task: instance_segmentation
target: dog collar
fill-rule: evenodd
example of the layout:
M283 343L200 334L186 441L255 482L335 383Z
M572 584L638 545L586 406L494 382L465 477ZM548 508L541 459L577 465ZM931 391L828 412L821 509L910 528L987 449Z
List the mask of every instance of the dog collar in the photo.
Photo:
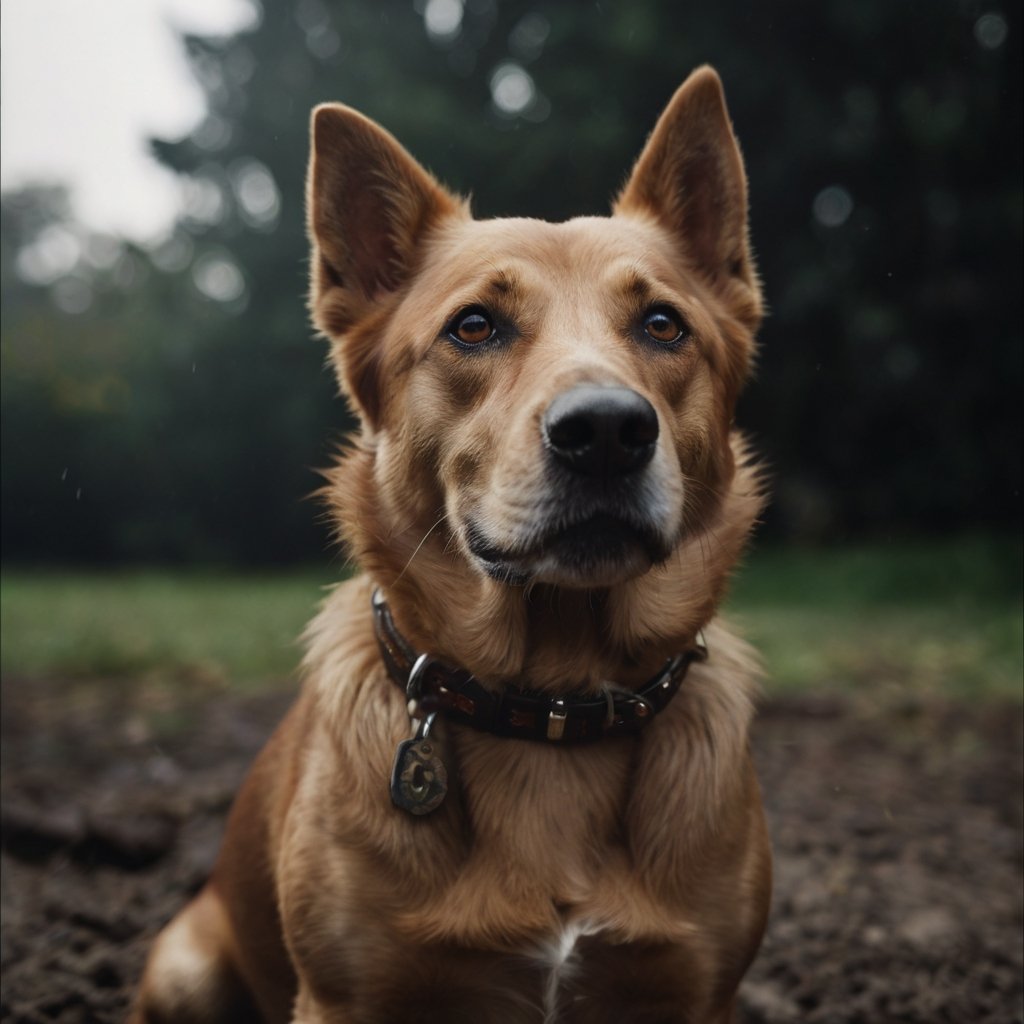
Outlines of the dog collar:
M498 736L564 744L593 741L604 738L636 734L666 706L678 690L692 662L708 658L702 632L698 632L693 646L669 659L660 672L636 691L610 688L603 696L573 694L557 695L509 687L496 694L483 687L467 670L448 666L428 654L418 654L400 634L381 591L375 589L372 600L375 630L384 663L392 680L406 692L412 717L425 719L439 713L445 718Z

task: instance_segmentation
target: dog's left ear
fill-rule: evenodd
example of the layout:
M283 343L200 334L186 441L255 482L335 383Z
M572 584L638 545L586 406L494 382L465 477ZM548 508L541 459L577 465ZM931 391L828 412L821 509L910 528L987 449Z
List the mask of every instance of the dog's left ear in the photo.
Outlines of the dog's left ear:
M675 235L692 268L720 289L725 289L738 317L754 327L761 316L760 293L749 244L747 222L747 186L741 155L730 123L720 78L710 66L696 69L679 88L661 116L614 207L616 214L652 216Z

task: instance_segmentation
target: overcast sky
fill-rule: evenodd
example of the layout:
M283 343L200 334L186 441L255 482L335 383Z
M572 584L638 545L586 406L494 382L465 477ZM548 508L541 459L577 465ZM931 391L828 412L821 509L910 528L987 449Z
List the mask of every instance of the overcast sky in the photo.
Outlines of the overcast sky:
M204 113L202 94L192 79L173 28L206 33L229 33L252 21L253 9L247 0L2 0L0 7L0 129L0 186L6 191L34 181L69 183L77 216L92 227L144 241L157 238L170 227L180 199L175 178L147 155L147 136L179 137L192 128Z

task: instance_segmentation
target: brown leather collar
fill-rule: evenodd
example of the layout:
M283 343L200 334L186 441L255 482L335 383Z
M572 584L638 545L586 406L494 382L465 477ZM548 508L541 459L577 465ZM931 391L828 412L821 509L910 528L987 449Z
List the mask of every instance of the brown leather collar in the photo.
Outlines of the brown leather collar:
M449 667L427 654L417 654L399 633L386 602L378 589L372 596L375 628L384 663L393 681L407 693L412 717L425 717L439 711L445 718L500 736L567 744L638 733L674 697L692 662L706 660L708 651L699 632L693 646L669 659L659 673L636 691L610 689L604 696L572 695L557 696L509 687L497 694L486 689L467 670Z

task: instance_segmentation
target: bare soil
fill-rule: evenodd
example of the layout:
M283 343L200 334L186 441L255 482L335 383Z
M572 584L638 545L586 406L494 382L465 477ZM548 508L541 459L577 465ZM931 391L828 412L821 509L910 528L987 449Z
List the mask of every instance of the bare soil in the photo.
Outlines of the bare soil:
M756 726L754 742L775 848L776 875L773 914L764 946L740 993L742 1024L882 1024L969 1024L1022 1022L1022 718L1019 705L965 705L918 698L897 705L820 696L767 701ZM107 1022L122 1021L149 942L161 925L201 885L215 856L226 812L245 768L289 703L287 691L245 695L137 684L3 679L1 1019L14 1022Z

